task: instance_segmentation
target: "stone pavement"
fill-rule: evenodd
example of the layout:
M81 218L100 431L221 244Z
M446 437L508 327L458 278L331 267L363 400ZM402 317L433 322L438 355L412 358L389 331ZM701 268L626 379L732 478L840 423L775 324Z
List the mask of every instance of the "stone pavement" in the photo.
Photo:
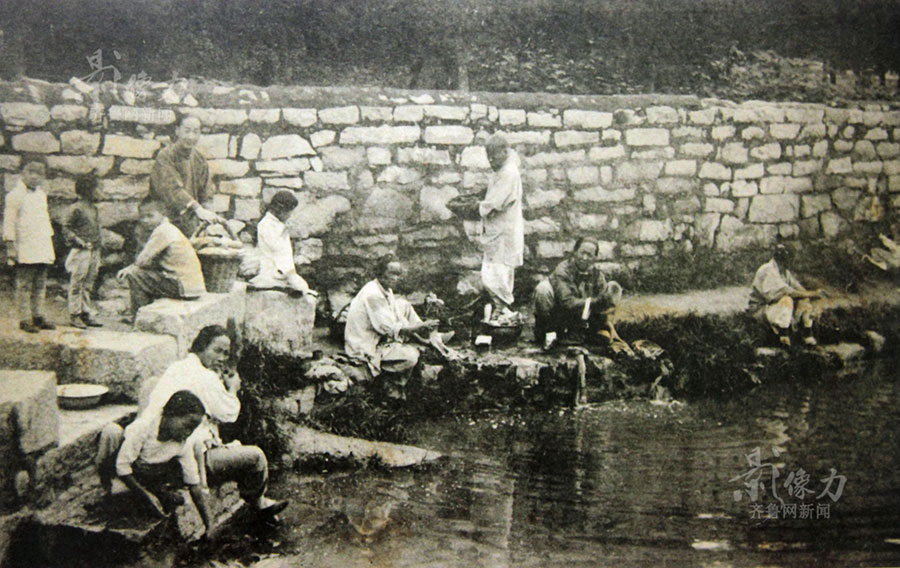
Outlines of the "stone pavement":
M632 321L666 315L683 315L691 312L698 315L715 314L723 315L737 313L746 309L749 297L750 287L733 286L710 290L692 291L674 294L633 295L623 297L621 304L616 308L616 321Z
M747 310L750 288L743 286L733 286L707 290L688 291L672 294L637 295L625 296L616 311L616 321L636 321L648 318L668 315L677 316L693 313L697 315L731 315ZM829 296L814 302L821 312L840 308L863 307L875 304L900 305L900 289L893 285L885 282L866 283L858 293L845 293L834 290L827 290Z
M17 321L9 319L0 319L0 368L55 371L59 384L78 382L101 384L109 387L111 396L137 400L141 382L145 379L158 375L172 362L176 360L176 342L171 336L146 333L110 331L103 329L82 330L61 326L54 330L31 334L19 330Z

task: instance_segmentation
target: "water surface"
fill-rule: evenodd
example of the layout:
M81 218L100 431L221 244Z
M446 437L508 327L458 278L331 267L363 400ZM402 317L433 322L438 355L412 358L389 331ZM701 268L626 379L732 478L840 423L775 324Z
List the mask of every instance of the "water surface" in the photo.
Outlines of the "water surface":
M258 566L391 567L697 566L831 566L900 564L900 546L889 542L900 537L900 411L897 403L900 390L890 363L858 375L766 386L739 398L662 407L643 401L606 403L575 410L534 411L444 418L414 425L410 442L444 452L441 463L416 471L363 471L311 477L284 476L273 485L272 493L295 501L272 539L258 544L250 558L262 558ZM761 467L756 475L747 456L758 448ZM747 490L758 480L762 485L753 501ZM824 481L835 469L829 497ZM846 480L840 495L836 495L841 476ZM772 495L772 470L778 473ZM768 506L777 503L774 519Z

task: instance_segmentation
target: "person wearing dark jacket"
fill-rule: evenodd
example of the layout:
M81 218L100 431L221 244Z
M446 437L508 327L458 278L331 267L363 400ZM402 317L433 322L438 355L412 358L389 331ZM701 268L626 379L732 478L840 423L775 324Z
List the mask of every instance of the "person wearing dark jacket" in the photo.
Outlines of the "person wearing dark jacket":
M570 257L560 263L548 278L540 282L535 288L534 297L535 326L534 331L536 341L544 341L547 346L553 339L547 340L547 335L552 333L559 338L579 338L589 343L598 342L616 349L628 350L628 345L618 335L609 318L622 295L621 285L614 281L608 281L596 263L599 243L591 239L579 239Z

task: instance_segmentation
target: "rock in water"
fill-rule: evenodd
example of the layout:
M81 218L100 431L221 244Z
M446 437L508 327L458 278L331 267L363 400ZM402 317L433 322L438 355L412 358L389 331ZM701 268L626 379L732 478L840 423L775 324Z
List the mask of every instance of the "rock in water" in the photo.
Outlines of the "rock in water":
M386 467L407 467L433 461L440 458L440 453L412 446L344 437L319 431L303 426L294 426L289 445L291 454L295 459L305 456L329 456L335 458L358 460L363 462L376 457Z
M865 336L869 343L869 347L873 353L880 353L884 348L886 342L886 338L882 335L874 331L870 330L865 332Z
M837 363L839 367L845 367L852 362L861 359L865 354L865 348L861 345L855 343L843 342L835 345L826 345L821 347L822 351L826 353L831 359Z

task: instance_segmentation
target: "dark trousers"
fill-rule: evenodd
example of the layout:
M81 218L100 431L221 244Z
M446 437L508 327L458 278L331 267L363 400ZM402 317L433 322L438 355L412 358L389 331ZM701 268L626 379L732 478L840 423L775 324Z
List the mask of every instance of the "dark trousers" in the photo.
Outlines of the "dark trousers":
M536 287L534 292L535 338L542 341L544 334L552 331L557 333L558 337L573 337L581 334L594 335L598 332L608 328L608 307L597 305L592 305L587 321L582 320L579 313L572 313L557 303L555 293L552 286L548 280L543 280Z
M18 307L20 320L27 320L42 316L45 302L48 264L17 264L15 270L15 294Z
M157 298L180 298L184 296L182 284L174 279L169 277L158 271L136 267L134 271L127 278L130 290L132 315L135 315L140 308L151 303Z

